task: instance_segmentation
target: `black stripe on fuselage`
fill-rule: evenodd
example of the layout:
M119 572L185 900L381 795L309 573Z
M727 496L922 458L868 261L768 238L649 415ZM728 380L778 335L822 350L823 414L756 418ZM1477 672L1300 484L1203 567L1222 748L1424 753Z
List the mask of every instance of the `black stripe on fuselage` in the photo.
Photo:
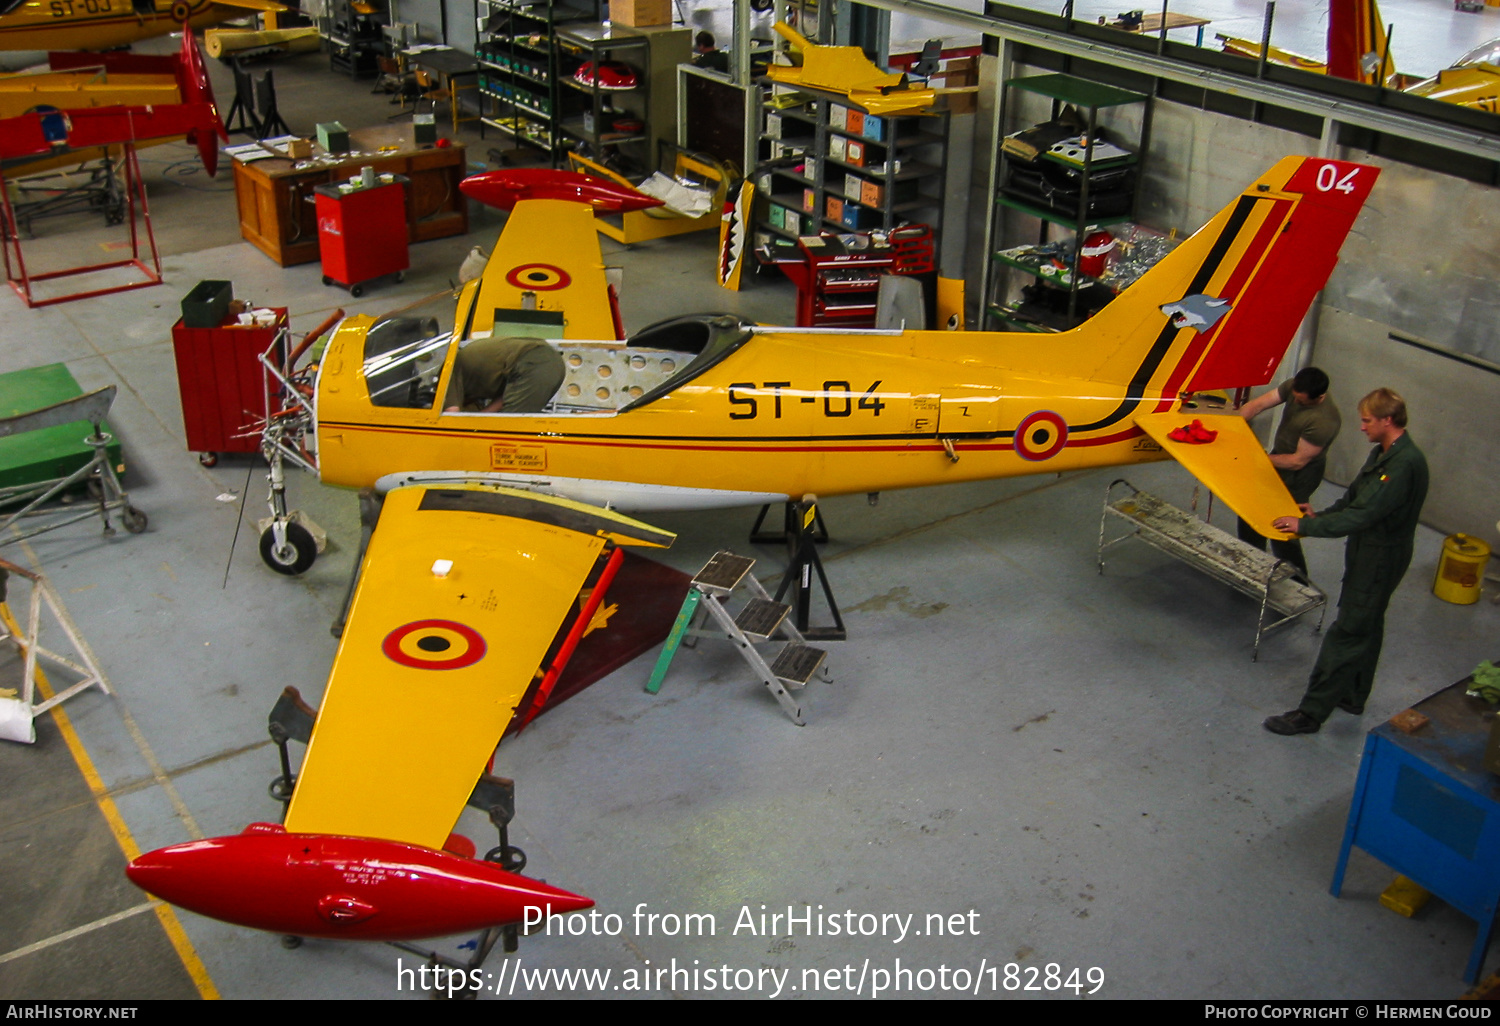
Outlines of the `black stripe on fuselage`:
M1180 330L1168 319L1127 387L1126 396L1115 410L1101 420L1084 425L1070 425L1069 431L1094 430L1110 426L1132 413L1140 403L1147 384L1156 373ZM1228 252L1243 228L1258 198L1249 196L1241 196L1223 230L1192 280L1186 296L1201 294L1218 270Z

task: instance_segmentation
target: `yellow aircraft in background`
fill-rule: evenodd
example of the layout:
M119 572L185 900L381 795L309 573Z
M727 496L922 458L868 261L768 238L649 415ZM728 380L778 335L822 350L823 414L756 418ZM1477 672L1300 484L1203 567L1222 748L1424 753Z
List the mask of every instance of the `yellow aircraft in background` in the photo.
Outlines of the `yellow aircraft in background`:
M0 51L56 51L77 50L100 51L124 47L138 41L180 31L184 24L200 29L254 12L284 12L287 8L273 0L0 0Z
M1329 74L1369 84L1380 84L1414 95L1500 114L1500 38L1493 39L1466 52L1450 67L1423 81L1398 72L1389 52L1389 38L1376 0L1331 0L1327 62L1275 47L1269 47L1269 62L1316 73ZM1223 51L1258 60L1263 50L1259 42L1219 35Z

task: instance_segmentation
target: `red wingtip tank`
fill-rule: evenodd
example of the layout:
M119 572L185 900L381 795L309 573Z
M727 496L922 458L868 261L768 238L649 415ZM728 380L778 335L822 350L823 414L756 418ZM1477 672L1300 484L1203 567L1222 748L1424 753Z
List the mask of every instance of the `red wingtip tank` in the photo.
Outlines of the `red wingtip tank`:
M661 200L644 194L629 186L575 172L538 168L489 170L469 177L460 182L460 189L468 198L502 210L511 210L517 202L528 199L564 199L587 204L605 212L616 213L662 206Z
M493 864L421 846L385 840L330 835L289 833L277 824L256 823L242 833L170 846L138 856L125 870L132 882L146 891L184 909L238 925L294 936L352 940L399 941L449 935L524 921L528 907L560 915L592 907L591 899L503 870Z

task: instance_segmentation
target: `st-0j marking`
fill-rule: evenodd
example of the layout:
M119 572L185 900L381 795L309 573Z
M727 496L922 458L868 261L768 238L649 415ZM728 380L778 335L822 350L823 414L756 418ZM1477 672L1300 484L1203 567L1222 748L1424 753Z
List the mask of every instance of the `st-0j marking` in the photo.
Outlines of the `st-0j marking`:
M280 12L288 9L273 0L0 0L0 51L55 51L78 50L103 51L126 46L138 41L180 31L184 24L200 29L255 12Z
M704 508L1137 462L1175 454L1253 525L1296 510L1247 425L1237 416L1211 418L1219 437L1204 446L1170 441L1184 398L1202 390L1268 382L1314 294L1321 288L1378 173L1373 167L1315 158L1286 158L1085 325L1060 335L766 329L728 317L679 317L619 342L577 341L613 324L590 205L629 201L576 189L573 199L519 199L483 277L461 290L450 331L424 316L349 317L331 338L316 375L314 401L291 379L294 407L270 418L267 449L319 470L325 482L387 492L284 826L254 825L243 834L171 846L133 861L131 879L167 901L244 926L298 935L399 940L516 922L545 902L558 912L587 908L591 901L466 856L448 834L513 716L534 713L547 696L531 684L556 632L608 543L662 546L673 538L610 509ZM454 360L464 339L539 332L552 336L570 371L552 405L541 413L447 413ZM311 537L281 517L261 543L269 562L290 573L311 564ZM565 192L541 179L525 190L509 176L497 191L554 197ZM296 436L316 415L317 463ZM494 179L466 186L484 193Z
M713 508L1097 467L1157 460L1179 448L1165 441L1186 397L1207 390L1264 384L1270 379L1380 172L1374 167L1321 158L1286 157L1090 321L1068 332L1042 337L1030 333L849 330L759 327L730 317L684 317L652 325L622 342L578 341L608 332L608 304L587 205L550 199L519 201L482 277L461 290L449 333L403 318L349 317L332 336L316 377L316 470L326 484L383 490L411 482L480 481L539 492L624 511ZM570 369L568 383L544 413L444 412L458 346L493 333L552 334ZM1196 448L1193 470L1233 508L1263 530L1291 502L1237 417L1214 422L1226 444ZM309 558L282 544L282 571ZM515 318L546 319L552 324L515 324Z

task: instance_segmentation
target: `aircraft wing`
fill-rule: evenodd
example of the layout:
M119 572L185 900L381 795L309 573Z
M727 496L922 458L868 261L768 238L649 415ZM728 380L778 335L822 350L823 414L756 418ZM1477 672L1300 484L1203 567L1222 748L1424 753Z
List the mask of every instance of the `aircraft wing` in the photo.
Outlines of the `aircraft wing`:
M538 332L507 327L507 312L534 307L537 317L553 315L557 330L542 337L578 339L613 339L619 337L596 232L593 208L589 204L560 199L534 199L516 204L484 269L472 329L473 336L482 337L488 333L533 335Z
M454 487L402 487L389 492L367 550L361 576L285 823L287 831L362 837L405 842L441 849L606 542L665 546L674 536L600 508L492 486L465 485Z
M1284 540L1291 537L1270 527L1277 516L1301 516L1299 509L1267 456L1261 443L1248 423L1238 415L1198 416L1206 430L1217 431L1217 438L1207 443L1177 442L1168 437L1172 431L1195 420L1193 413L1171 412L1135 416L1135 423L1241 517L1263 535L1274 540Z

